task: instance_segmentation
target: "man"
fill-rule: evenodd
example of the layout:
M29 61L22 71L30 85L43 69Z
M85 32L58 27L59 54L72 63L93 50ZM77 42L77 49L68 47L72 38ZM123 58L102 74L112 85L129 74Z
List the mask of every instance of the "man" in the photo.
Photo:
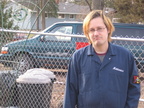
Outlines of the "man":
M74 107L81 108L137 108L139 100L140 94L140 82L136 79L138 79L138 72L133 55L126 49L122 47L115 45L111 43L111 37L114 30L114 27L112 23L109 19L109 18L105 16L101 10L94 10L89 13L84 20L83 25L83 29L84 33L88 39L90 44L90 45L87 46L76 51L73 55L70 61L67 78L65 95L64 102L64 107L62 108L76 108Z

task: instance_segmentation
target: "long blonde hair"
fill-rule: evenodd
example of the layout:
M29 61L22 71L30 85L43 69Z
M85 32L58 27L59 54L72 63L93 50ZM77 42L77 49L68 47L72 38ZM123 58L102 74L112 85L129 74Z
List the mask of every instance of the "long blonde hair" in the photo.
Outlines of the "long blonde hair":
M84 34L88 39L90 44L91 43L92 43L89 38L88 29L89 31L89 24L91 20L95 18L100 17L102 18L104 23L106 27L109 31L108 37L108 41L111 42L111 38L112 34L115 29L110 19L104 15L103 11L101 10L94 10L90 12L85 18L83 22L83 30Z

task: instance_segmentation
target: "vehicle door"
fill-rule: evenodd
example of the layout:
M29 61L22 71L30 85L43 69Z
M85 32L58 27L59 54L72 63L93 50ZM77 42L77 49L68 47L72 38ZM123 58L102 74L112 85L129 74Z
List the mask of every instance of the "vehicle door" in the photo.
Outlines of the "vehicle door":
M72 42L72 37L63 36L66 34L72 34L73 30L73 26L67 25L65 26L58 26L53 29L50 33L55 34L53 35L41 35L39 39L39 44L37 48L34 50L36 50L40 53L36 53L38 54L37 57L39 61L40 62L46 65L51 65L53 67L61 65L67 65L67 63L68 63L71 56L75 49L75 46L73 40Z

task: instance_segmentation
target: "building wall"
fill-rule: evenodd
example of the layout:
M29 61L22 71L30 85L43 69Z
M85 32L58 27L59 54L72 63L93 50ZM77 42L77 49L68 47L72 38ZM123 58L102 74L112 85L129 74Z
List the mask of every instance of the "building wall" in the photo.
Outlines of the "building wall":
M39 27L38 28L37 26L37 21L38 15L36 15L36 12L31 11L33 10L28 9L25 7L21 5L16 3L17 2L13 2L11 5L13 8L13 15L15 14L16 17L13 17L14 23L14 25L20 26L18 27L22 30L38 30L36 29L39 28L40 31L42 28L41 15L39 18ZM56 22L65 21L83 21L81 20L76 16L80 16L79 15L73 14L69 13L71 14L63 14L64 16L63 18L57 17L59 18L50 18L46 17L46 27L50 26L51 25ZM70 19L70 15L72 16L73 15L72 19L71 17ZM59 12L58 14L60 15ZM25 15L26 13L26 17Z
M67 14L63 16L66 16L63 18L50 18L46 17L45 21L46 19L46 27L44 28L46 28L54 23L58 22L69 21L83 21L79 19L76 19L76 15L74 15L74 18L69 18L69 15ZM31 19L31 27L29 26L31 28L26 28L29 29L37 30L37 21L36 23L37 15L36 14L32 14ZM39 29L42 30L42 26L41 23L42 25L41 18L42 17L39 17Z
M13 7L12 8L12 12L13 10L12 17L13 15L12 19L14 22L14 26L19 26L20 29L29 29L31 26L31 22L32 24L31 19L31 11L25 7L16 3L13 3L9 5L9 8Z

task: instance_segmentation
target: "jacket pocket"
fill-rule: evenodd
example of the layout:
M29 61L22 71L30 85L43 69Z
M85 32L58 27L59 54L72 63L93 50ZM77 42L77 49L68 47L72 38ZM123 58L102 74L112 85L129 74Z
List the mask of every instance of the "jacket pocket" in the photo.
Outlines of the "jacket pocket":
M124 74L125 73L119 72L111 72L109 75L109 90L115 92L120 92L118 93L122 92L123 88L124 89L126 82L123 81L125 81L124 77L125 79Z

